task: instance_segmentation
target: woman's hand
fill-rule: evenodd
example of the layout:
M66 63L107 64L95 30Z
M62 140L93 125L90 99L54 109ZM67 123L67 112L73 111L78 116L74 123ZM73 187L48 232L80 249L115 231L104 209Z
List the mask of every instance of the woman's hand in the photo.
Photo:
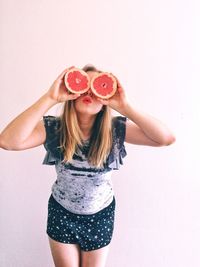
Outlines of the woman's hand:
M126 106L128 102L127 98L126 97L125 92L122 86L117 78L111 73L109 73L113 75L117 82L117 88L116 92L111 98L107 99L97 98L103 105L107 105L111 107L112 109L116 110L116 111L121 113L121 112Z
M64 81L64 77L67 71L74 67L75 66L71 66L63 71L57 78L53 83L49 90L47 91L47 95L53 100L59 103L61 102L65 102L66 101L75 99L81 95L79 94L75 94L69 93L65 85Z

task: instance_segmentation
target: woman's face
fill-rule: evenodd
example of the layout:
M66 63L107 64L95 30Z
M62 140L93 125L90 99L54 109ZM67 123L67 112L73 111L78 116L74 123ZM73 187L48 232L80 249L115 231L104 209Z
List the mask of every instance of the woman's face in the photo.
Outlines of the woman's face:
M93 93L91 90L91 88L89 88L89 90L85 93L81 94L81 96L74 100L75 102L75 109L78 113L82 113L90 115L94 115L96 114L102 109L103 105L97 98ZM98 74L98 72L90 71L86 73L90 76L90 82L94 75ZM87 95L87 97L84 101L84 99Z

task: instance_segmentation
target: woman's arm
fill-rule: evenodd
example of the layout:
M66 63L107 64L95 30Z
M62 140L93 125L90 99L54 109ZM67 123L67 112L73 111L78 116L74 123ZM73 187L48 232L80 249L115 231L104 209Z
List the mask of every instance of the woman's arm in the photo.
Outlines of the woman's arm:
M127 104L124 108L120 110L120 113L125 116L131 120L126 122L126 132L125 141L129 143L134 144L154 146L162 146L169 145L175 142L175 137L173 134L162 122L148 114L144 112L143 112L127 103Z
M130 103L127 98L124 90L117 77L115 77L117 81L117 90L114 96L106 100L98 98L101 103L105 105L108 105L115 110L131 120L126 122L126 132L125 141L129 143L134 144L153 146L163 146L172 144L176 139L172 132L161 122L157 119L141 111Z
M31 106L19 115L7 125L5 129L1 132L0 137L0 147L7 150L21 150L26 149L37 146L41 144L45 141L46 135L45 129L42 121L40 121L43 115L53 106L58 103L70 100L75 99L80 95L76 94L69 94L66 89L64 82L64 75L71 67L64 70L57 78L52 85L48 91Z
M24 143L32 133L34 129L38 129L39 125L38 124L41 118L51 107L57 103L57 102L49 97L47 93L46 93L27 109L16 117L15 119L11 121L1 133L0 136L0 147L9 150L20 150ZM34 135L35 137L35 141L38 142L39 136L35 131ZM43 139L45 138L44 134L40 137ZM36 137L37 134L37 139Z

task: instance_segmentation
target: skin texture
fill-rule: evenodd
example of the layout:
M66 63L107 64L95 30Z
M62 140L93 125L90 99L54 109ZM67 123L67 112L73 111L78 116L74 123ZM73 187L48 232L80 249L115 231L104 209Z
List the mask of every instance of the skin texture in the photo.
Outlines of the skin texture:
M66 244L55 241L49 237L49 241L53 259L56 267L105 267L106 262L108 254L110 248L110 244L102 248L96 250L90 251L84 251L80 250L80 247L76 244Z

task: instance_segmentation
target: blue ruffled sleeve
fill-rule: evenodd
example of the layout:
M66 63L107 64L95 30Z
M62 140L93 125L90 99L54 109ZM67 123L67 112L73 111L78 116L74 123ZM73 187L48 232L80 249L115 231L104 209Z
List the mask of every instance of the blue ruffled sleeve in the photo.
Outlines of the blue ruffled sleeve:
M55 165L58 161L62 159L62 154L60 148L59 149L60 144L59 140L60 136L59 131L60 123L60 119L61 118L49 115L47 116L43 116L43 120L46 132L46 139L44 143L44 146L46 150L46 154L42 164L51 165Z
M110 153L107 159L107 160L106 164L108 168L116 170L118 170L120 169L120 165L123 165L123 159L127 154L126 149L124 144L126 131L126 125L127 117L121 116L117 116L113 118L113 145Z

